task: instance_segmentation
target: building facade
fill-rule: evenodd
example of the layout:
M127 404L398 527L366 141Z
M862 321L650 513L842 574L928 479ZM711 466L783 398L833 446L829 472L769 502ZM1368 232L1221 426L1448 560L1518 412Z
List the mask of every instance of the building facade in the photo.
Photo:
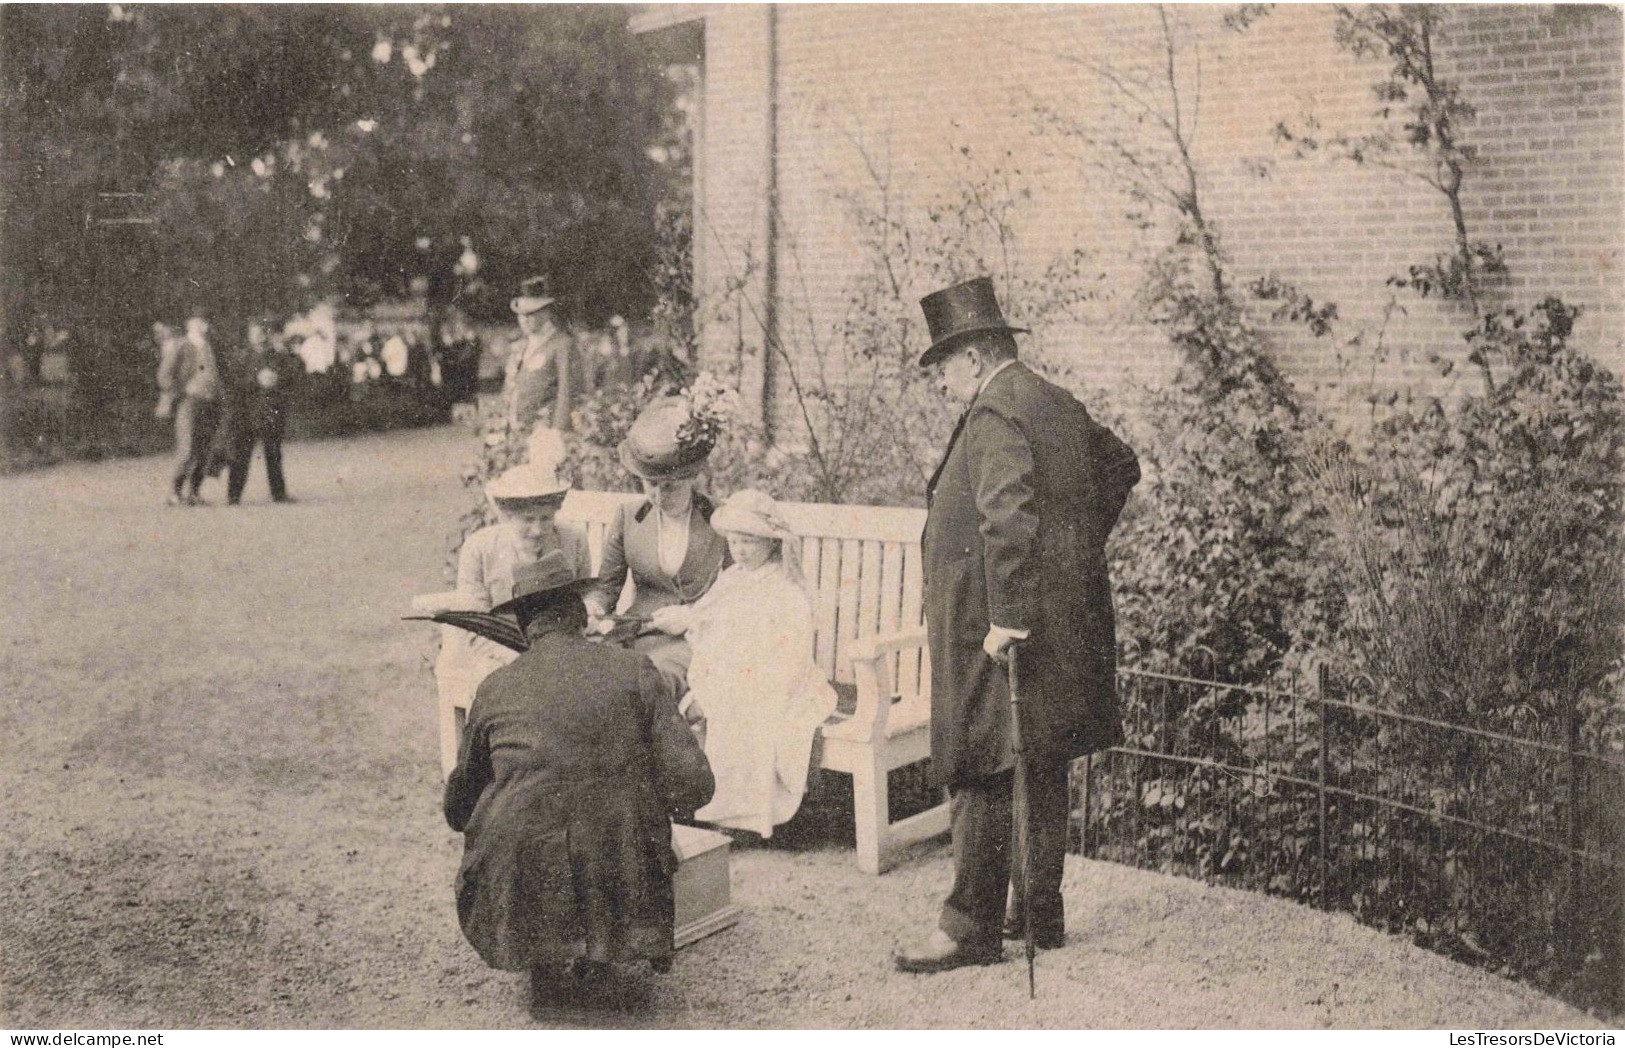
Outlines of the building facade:
M1378 114L1389 63L1340 48L1331 6L1279 5L1243 25L1223 17L1236 7L1118 5L647 5L633 16L633 28L691 49L702 65L702 95L695 127L695 258L703 364L738 377L746 401L789 440L796 421L785 403L789 371L816 366L807 353L852 352L837 342L881 253L898 248L876 228L926 239L982 206L984 257L1031 275L1054 265L1086 279L1087 296L1036 318L1026 301L1006 301L1014 322L1044 320L1035 336L1045 360L1066 366L1073 384L1115 389L1130 377L1143 382L1172 367L1164 339L1138 319L1148 263L1174 234L1167 209L1132 192L1146 164L1183 178L1165 122L1177 120L1205 216L1216 231L1234 284L1275 276L1339 314L1332 333L1320 338L1289 322L1271 328L1287 373L1335 412L1357 404L1368 386L1437 383L1432 354L1459 352L1472 310L1390 282L1452 250L1456 230L1449 199L1424 178L1438 173L1405 143L1385 154L1368 137L1404 128ZM1621 11L1600 6L1456 6L1444 8L1434 48L1436 71L1475 111L1458 129L1474 155L1461 184L1462 219L1472 239L1500 247L1507 271L1488 282L1484 306L1526 307L1551 294L1581 307L1580 344L1616 373L1625 369L1625 292L1621 285L1622 199ZM907 303L940 286L947 271L927 258L902 272L893 290ZM1365 142L1364 162L1338 157Z

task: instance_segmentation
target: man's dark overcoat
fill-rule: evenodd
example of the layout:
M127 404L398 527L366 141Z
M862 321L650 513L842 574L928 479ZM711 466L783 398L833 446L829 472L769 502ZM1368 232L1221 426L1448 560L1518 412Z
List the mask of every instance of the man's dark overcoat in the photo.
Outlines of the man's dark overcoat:
M514 971L581 958L607 963L671 956L675 900L669 814L690 813L711 799L715 783L706 759L650 661L639 653L555 633L482 681L471 708L457 766L446 785L445 812L449 825L465 834L465 852L457 880L457 908L464 935L492 967Z
M1113 746L1123 741L1115 693L1115 627L1105 550L1106 539L1140 473L1133 451L1096 422L1071 394L1017 362L996 373L964 414L928 490L928 513L923 539L926 612L932 660L932 757L936 779L949 787L1013 767L1007 676L982 650L990 622L1009 629L1032 631L1021 655L1024 741L1034 760L1066 760Z

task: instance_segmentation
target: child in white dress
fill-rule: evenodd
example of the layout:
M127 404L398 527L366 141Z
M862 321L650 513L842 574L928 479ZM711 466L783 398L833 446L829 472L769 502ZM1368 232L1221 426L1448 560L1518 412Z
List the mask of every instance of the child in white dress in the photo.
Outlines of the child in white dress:
M797 566L794 537L783 522L771 497L749 488L734 494L712 514L711 525L726 539L733 562L695 605L665 607L654 613L653 626L666 632L686 634L694 652L688 675L689 694L704 718L704 748L717 782L712 801L696 813L697 820L767 836L796 813L805 792L814 734L836 708L836 694L812 659L813 615Z

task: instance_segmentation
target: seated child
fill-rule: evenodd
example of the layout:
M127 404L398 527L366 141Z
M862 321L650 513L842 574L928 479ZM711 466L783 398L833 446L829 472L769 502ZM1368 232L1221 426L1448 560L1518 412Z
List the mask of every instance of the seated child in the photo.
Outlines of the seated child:
M672 605L655 612L652 625L666 632L686 634L694 652L688 674L689 693L704 719L704 748L717 781L711 802L695 814L697 819L719 826L750 831L765 837L795 814L805 793L814 732L836 709L836 694L812 659L813 616L800 576L793 538L769 495L748 489L732 495L712 516L712 526L726 539L733 565L722 572L708 593L693 605Z

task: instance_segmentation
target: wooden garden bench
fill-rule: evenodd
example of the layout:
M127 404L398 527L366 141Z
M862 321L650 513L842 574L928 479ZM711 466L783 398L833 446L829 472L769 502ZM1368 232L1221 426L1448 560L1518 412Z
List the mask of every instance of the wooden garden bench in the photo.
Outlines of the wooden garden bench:
M784 519L802 541L802 566L814 610L814 660L843 696L842 708L821 728L819 767L852 776L858 868L875 875L884 871L906 845L945 833L950 823L946 799L927 810L893 823L889 817L888 773L930 757L930 669L925 642L919 541L925 518L924 510L781 502ZM559 518L586 527L594 570L599 565L606 534L619 506L640 496L617 493L571 491ZM442 764L447 774L453 766L466 709L440 709Z

